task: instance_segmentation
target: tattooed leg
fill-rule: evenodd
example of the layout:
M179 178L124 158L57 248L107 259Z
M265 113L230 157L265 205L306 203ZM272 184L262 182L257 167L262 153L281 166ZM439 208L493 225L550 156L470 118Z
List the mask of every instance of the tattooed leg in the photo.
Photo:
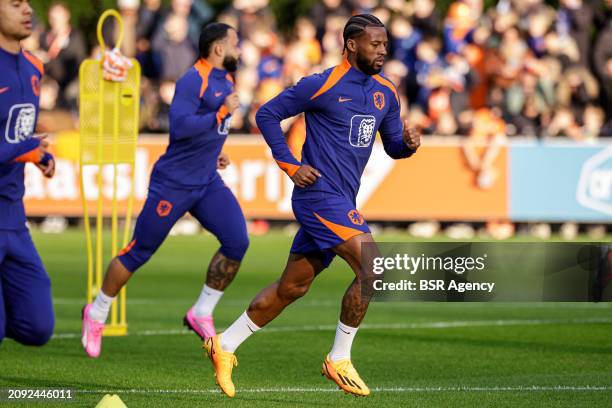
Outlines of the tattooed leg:
M217 251L211 260L208 268L206 280L206 285L211 288L216 290L223 291L226 289L233 280L237 273L240 266L240 261L233 260L228 258L219 251Z
M356 277L348 288L342 300L342 306L341 310L340 321L346 325L352 327L358 327L365 316L373 293L372 288L372 283L374 279L373 272L368 268L362 268L362 243L373 243L374 241L371 234L361 234L338 246L334 250L340 256L350 265L354 272ZM368 254L368 256L373 256L376 254Z
M358 327L365 316L369 304L370 298L362 299L360 279L355 278L347 290L342 300L342 306L341 310L340 321L351 327Z

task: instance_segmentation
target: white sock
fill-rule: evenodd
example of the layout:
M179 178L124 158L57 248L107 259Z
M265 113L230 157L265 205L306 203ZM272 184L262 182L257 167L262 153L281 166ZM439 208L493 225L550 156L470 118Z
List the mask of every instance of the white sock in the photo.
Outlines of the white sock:
M102 323L105 323L109 313L110 308L112 304L116 297L111 297L107 295L101 290L100 290L90 309L89 316L92 319Z
M194 306L194 312L197 317L201 317L208 316L212 315L214 309L216 305L222 296L224 292L211 288L206 285L205 284L198 299Z
M248 337L260 329L256 324L252 322L245 311L227 330L220 335L220 342L223 350L229 352L234 353L241 343L245 341Z
M330 360L335 362L344 359L351 359L351 351L352 343L357 332L358 328L354 328L346 325L339 321L337 327L336 334L333 346L331 351L329 355Z

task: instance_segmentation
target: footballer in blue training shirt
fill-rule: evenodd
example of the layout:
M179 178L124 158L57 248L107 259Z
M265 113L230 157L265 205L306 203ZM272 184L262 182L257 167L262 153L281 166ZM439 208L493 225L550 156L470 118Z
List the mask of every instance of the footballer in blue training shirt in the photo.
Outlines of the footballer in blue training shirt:
M217 383L228 396L235 396L235 388L230 374L237 361L234 352L246 338L278 316L284 308L305 294L316 276L338 255L348 263L355 273L355 278L344 295L333 348L323 361L322 373L346 392L361 396L369 395L370 391L353 366L350 357L351 344L371 300L373 273L361 267L368 264L368 259L362 260L362 243L374 243L366 221L356 208L356 199L361 177L371 153L375 135L379 132L387 155L395 159L408 158L420 147L420 132L401 122L399 97L392 83L380 74L387 52L387 32L385 27L374 15L362 14L350 18L343 30L345 58L341 64L322 73L306 77L261 107L256 116L258 126L271 149L273 157L295 184L292 199L293 213L301 226L294 239L287 265L280 279L262 290L251 303L249 307L225 332L206 340L205 347L214 366ZM280 121L305 112L306 136L300 161L291 153L281 129Z
M23 201L24 191L24 163L31 162L41 169L46 177L53 177L55 165L53 158L47 151L48 143L43 136L34 136L38 113L41 78L44 70L42 62L21 48L20 42L32 34L32 9L28 0L0 0L0 109L0 343L6 336L26 345L43 345L50 339L54 326L54 317L49 278L33 243L27 226Z
M220 241L221 246L209 264L205 284L197 301L185 314L184 323L203 339L215 335L212 313L223 292L234 278L249 244L244 216L237 200L218 174L217 168L225 168L230 161L221 151L229 130L231 115L239 106L238 97L233 88L233 80L229 73L237 69L239 54L237 31L228 25L220 23L211 23L202 29L199 41L200 58L176 84L176 90L170 109L170 140L167 150L156 163L151 174L148 197L136 223L133 239L109 265L101 290L93 303L85 306L83 310L82 343L89 357L98 357L100 353L102 332L112 301L136 270L149 260L165 239L173 226L187 211Z

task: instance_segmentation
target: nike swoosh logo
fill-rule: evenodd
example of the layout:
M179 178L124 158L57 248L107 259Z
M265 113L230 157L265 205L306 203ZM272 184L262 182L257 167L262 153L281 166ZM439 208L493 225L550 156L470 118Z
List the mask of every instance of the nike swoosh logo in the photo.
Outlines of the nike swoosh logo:
M348 334L350 335L351 333L346 331L341 328L339 328L343 333Z
M0 94L4 93L10 89L10 87L3 87L5 88L0 88Z
M338 102L343 103L341 102L351 101L352 99L353 98L349 98L339 97L338 100Z
M216 98L217 97L218 97L222 95L222 92L217 92L214 94Z
M252 333L256 333L255 332L247 323L247 326Z

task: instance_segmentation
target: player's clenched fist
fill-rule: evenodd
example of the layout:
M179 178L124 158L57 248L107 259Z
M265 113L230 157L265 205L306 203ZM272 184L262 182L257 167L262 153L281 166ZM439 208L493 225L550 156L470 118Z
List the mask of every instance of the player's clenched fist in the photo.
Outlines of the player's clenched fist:
M407 119L404 123L403 138L404 142L409 148L413 150L417 150L421 143L421 132L419 129L410 127Z
M44 177L50 178L54 176L55 170L55 161L53 156L48 152L49 146L49 141L47 140L48 134L40 134L38 135L34 135L33 137L40 140L39 150L42 158L41 162L35 164L43 173Z
M217 162L217 169L223 170L224 169L230 164L230 160L228 155L227 154L222 152L218 157Z
M232 114L240 105L240 103L238 95L235 91L225 98L224 104L229 113Z
M34 139L36 139L40 140L39 148L44 155L45 151L46 153L49 146L49 142L47 139L48 135L46 134L38 134L33 136Z
M299 187L305 187L312 184L316 181L318 177L322 177L321 176L320 172L314 168L308 165L302 165L291 177L292 181Z

